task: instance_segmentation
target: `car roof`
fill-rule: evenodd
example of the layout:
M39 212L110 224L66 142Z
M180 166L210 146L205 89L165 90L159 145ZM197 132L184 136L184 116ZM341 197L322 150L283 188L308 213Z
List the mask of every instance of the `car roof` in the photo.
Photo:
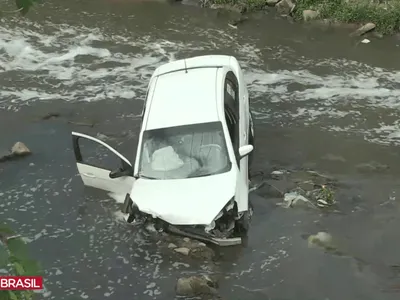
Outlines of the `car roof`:
M214 67L208 67L206 68L197 68L172 72L161 75L157 77L151 100L147 105L148 114L145 126L145 130L147 130L191 124L219 121L217 101L217 76L218 68Z

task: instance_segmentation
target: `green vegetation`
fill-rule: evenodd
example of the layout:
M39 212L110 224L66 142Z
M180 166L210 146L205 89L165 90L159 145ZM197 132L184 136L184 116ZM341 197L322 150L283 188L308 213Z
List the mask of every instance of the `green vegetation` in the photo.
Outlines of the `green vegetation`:
M202 0L203 2L211 5L213 4L234 6L240 8L245 8L247 12L248 11L255 11L264 9L267 5L267 0L207 0Z
M0 14L3 13L20 13L23 15L27 14L30 9L34 4L34 3L40 1L38 0L15 0L16 10L10 11L4 11L0 9Z
M295 14L298 19L302 18L302 11L306 9L312 9L320 12L320 17L340 22L351 23L364 23L371 22L375 24L380 32L385 33L392 33L400 29L400 1L396 0L390 0L385 2L388 4L379 4L377 0L373 2L370 0L299 0L297 6L296 12Z
M30 276L41 275L41 267L36 261L31 259L28 254L28 248L24 241L19 237L10 229L7 226L0 224L0 270L8 272L3 275L20 276ZM32 291L0 291L0 300L32 300L34 295Z
M294 18L301 21L303 10L314 10L320 12L320 18L345 23L363 23L372 22L377 26L377 30L385 34L394 32L400 30L400 0L388 0L384 1L376 0L296 0L298 1L291 0L297 4L294 10ZM217 4L224 4L233 5L241 7L244 6L249 10L257 10L266 8L268 0L210 0L210 2Z

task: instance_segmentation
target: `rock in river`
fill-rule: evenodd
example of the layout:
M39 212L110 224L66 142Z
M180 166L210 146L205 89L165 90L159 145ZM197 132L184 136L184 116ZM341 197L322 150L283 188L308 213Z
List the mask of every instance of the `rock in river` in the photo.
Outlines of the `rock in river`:
M23 156L31 154L31 152L27 146L23 143L22 142L18 142L12 147L11 152L14 156Z
M203 295L216 295L218 286L217 282L207 276L201 275L199 276L192 276L183 278L179 278L176 285L176 291L177 295L183 296L192 297Z
M309 21L314 20L318 18L319 18L319 12L311 10L304 10L303 13L303 20L305 21Z
M364 25L351 34L353 36L360 36L374 29L377 26L373 23L368 23Z
M181 247L179 248L175 248L174 251L178 253L180 253L184 255L189 255L190 251L190 249L189 248Z
M178 248L177 245L176 245L173 243L169 243L168 247L169 249L173 249Z
M281 1L277 3L275 7L276 7L278 12L283 16L287 16L291 14L295 7L295 5L292 0L281 0Z
M17 142L11 149L11 151L8 151L0 152L0 162L23 156L25 156L31 154L31 152L27 146L23 143L21 142Z
M190 250L190 257L192 257L196 259L201 259L207 261L211 261L215 256L215 252L210 248L204 245L205 246L199 246Z

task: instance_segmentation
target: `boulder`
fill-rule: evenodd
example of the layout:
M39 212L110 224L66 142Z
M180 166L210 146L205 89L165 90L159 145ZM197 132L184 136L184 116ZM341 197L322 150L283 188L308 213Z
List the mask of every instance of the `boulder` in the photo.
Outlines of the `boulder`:
M278 13L282 15L283 16L287 16L291 14L295 7L295 5L293 1L291 0L282 0L275 5L275 6L277 9Z
M312 10L304 10L303 13L303 20L306 21L311 21L319 18L319 12Z
M217 282L209 277L207 276L202 275L198 276L192 276L183 278L179 278L176 285L176 294L180 296L194 297L202 295L216 295L218 286Z
M18 143L14 144L10 151L0 151L0 162L1 162L13 159L18 157L25 156L31 154L31 152L27 146L24 143L20 142L16 142Z
M359 36L363 35L368 32L374 29L375 29L376 25L373 23L368 23L364 25L351 34L353 36Z
M178 248L175 248L174 251L178 253L180 253L187 256L192 251L188 248L182 247Z
M207 261L211 261L215 256L215 251L210 248L204 245L205 246L201 245L203 246L199 246L190 250L190 257L196 258L197 259L201 259Z
M25 156L31 154L31 152L27 146L23 143L22 142L18 142L11 148L11 152L13 156Z

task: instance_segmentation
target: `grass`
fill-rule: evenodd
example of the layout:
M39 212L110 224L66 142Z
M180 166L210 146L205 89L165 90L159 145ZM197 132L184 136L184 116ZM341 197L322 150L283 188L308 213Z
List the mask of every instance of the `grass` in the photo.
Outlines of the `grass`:
M17 276L24 276L43 275L41 267L37 261L31 259L29 253L26 243L7 226L0 222L0 270L6 271L6 275ZM18 291L0 290L0 300L31 300L35 297L33 291L25 290Z
M378 31L385 34L389 34L400 30L400 0L393 0L381 1L385 4L379 4L377 0L297 0L294 15L295 19L300 20L302 19L302 11L308 9L316 10L320 12L320 17L324 19L328 19L339 22L348 23L361 23L359 24L370 22L375 23ZM262 9L266 6L266 0L211 0L211 2L218 4L226 4L244 6L250 11Z

